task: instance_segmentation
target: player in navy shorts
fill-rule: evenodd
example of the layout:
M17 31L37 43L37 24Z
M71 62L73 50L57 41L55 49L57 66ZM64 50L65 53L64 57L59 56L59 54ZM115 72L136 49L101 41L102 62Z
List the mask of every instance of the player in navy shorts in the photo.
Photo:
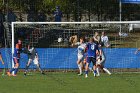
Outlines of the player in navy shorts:
M87 44L87 60L85 70L85 78L89 77L88 76L88 72L89 66L92 61L93 65L93 67L94 73L93 71L95 77L96 75L96 55L99 54L98 47L99 46L95 43L94 42L93 38L90 38L89 42Z
M9 73L8 71L7 74L9 76L13 75L11 73L14 71L13 77L14 75L15 77L18 71L19 65L20 54L22 50L22 42L19 38L17 45L16 43L16 49L15 47L13 56L14 64L14 68L10 69Z

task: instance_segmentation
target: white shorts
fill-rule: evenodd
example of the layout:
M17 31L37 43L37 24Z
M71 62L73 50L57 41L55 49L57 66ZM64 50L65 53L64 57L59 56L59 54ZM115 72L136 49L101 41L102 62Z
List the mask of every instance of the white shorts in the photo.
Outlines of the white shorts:
M100 57L97 57L96 65L104 65L105 61L105 57L102 57L102 60L100 60Z
M85 57L84 55L78 55L78 60L83 61Z
M35 59L29 59L30 63L31 62L33 61L35 65L39 64L39 62L37 58L33 58Z

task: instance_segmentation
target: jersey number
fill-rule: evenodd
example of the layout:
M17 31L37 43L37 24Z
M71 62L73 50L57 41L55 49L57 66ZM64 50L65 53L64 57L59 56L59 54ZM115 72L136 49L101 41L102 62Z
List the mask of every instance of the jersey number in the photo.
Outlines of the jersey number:
M94 50L95 48L95 46L93 45L91 45L91 49Z

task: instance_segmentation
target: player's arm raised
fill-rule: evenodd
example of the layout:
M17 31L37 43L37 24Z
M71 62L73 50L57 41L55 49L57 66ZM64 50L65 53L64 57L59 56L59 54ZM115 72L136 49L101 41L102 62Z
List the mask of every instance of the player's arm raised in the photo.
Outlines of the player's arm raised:
M73 35L75 36L71 36L69 40L69 42L70 42L72 47L75 45L77 45L77 35Z
M98 45L96 45L96 55L100 55L100 50Z

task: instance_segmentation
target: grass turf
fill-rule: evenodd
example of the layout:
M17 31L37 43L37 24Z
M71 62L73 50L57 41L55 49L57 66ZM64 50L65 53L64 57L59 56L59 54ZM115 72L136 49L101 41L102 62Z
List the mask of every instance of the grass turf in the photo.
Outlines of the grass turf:
M68 72L69 73L55 72L50 72L45 75L40 75L40 73L33 73L33 75L27 76L23 76L23 73L18 74L18 76L16 77L1 76L0 79L0 93L139 93L140 89L139 87L140 85L140 74L113 74L110 76L109 76L106 74L101 74L101 76L99 77L94 78L92 74L90 73L88 78L84 78L84 74L83 76L77 76L77 74Z

